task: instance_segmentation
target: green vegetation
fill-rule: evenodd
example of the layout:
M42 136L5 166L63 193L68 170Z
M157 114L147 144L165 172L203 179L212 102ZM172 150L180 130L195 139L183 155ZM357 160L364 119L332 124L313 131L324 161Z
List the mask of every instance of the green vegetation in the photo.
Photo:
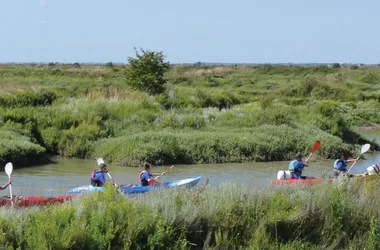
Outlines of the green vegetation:
M136 59L130 58L131 65L117 65L110 62L103 66L75 64L21 65L0 65L0 135L3 146L0 153L0 162L13 161L21 165L32 164L45 158L46 154L58 154L69 157L87 158L101 156L119 165L134 166L148 160L155 164L236 162L253 161L290 160L298 151L307 153L314 141L321 140L322 146L317 157L333 157L338 150L352 155L366 140L352 130L353 126L369 126L380 123L380 69L375 67L348 67L341 65L308 67L300 66L204 66L200 64L190 66L171 66L169 70L162 53L143 51ZM380 149L376 143L372 149Z
M0 246L5 249L191 249L378 249L380 244L379 224L380 208L377 188L380 184L379 177L365 181L352 179L348 182L318 184L309 188L294 186L268 186L259 191L226 183L215 189L206 186L190 189L157 190L132 200L116 194L115 189L111 187L104 192L78 198L74 201L40 210L18 210L3 207L0 211Z
M164 78L164 74L166 73L170 66L168 62L164 62L164 56L162 52L146 51L140 49L142 54L139 54L135 48L136 58L129 57L128 61L129 61L128 67L126 69L126 76L127 84L136 89L144 91L151 94L161 94L164 90L164 84L167 82Z

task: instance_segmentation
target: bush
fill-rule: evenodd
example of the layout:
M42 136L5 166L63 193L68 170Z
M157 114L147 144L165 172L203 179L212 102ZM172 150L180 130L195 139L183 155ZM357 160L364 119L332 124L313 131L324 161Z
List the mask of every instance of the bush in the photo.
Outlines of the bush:
M71 65L75 68L81 68L81 65L77 62L76 62Z
M332 68L338 69L342 67L341 66L339 63L333 63L332 66Z
M14 96L4 95L0 96L0 106L5 107L13 108L22 107L31 107L44 106L51 105L56 98L57 98L55 93L53 92L48 91L36 92L29 92L25 91L17 94Z
M287 125L265 125L250 129L234 129L228 128L211 132L200 131L182 132L178 131L156 132L144 132L107 139L103 139L96 142L91 156L103 155L109 161L115 162L115 164L125 166L137 166L146 160L155 164L167 164L182 163L186 164L258 161L289 160L299 151L304 152L308 152L311 146L316 140L320 140L324 147L317 152L320 157L329 157L339 151L346 152L352 152L355 148L341 142L342 140L318 129L308 126L291 127Z
M164 78L165 71L166 73L169 68L169 63L164 61L164 57L163 52L146 51L140 48L141 53L140 55L135 48L136 58L128 57L129 64L125 72L126 76L127 83L134 88L141 90L153 95L158 94L164 92L164 84L167 82Z
M59 142L59 149L62 150L64 155L70 157L76 157L85 158L89 152L92 146L92 142L99 138L104 137L104 131L100 130L100 128L95 124L82 123L77 127L72 127L68 130L64 130L61 138Z
M372 72L368 73L364 76L362 77L362 81L366 83L375 84L376 84L380 83L380 77L376 74Z
M95 194L76 201L72 204L68 203L60 206L48 206L45 210L31 212L24 216L16 217L12 224L12 221L1 218L0 235L5 236L0 241L2 245L17 249L184 249L186 242L181 235L176 235L175 231L157 214L152 213L146 205L142 204L137 204L122 197L117 196L115 189L107 187L106 193Z
M349 69L355 70L359 69L359 66L357 65L353 65L349 67L351 68Z
M24 166L39 163L42 161L45 151L45 149L39 145L31 142L29 138L12 131L1 129L0 132L0 141L1 139L0 148L0 165L5 165L6 163L11 161L15 166Z

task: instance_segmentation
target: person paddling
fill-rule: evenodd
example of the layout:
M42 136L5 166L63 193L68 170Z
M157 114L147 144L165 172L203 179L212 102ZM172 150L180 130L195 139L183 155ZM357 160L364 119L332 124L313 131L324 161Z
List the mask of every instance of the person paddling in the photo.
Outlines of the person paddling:
M96 170L91 173L91 185L96 187L101 187L106 183L105 174L106 172L107 174L107 166L105 163L101 163L100 165L99 163L99 169Z
M307 159L305 163L302 161L303 155L299 153L296 157L296 160L291 161L289 164L289 169L288 169L291 173L291 179L307 179L307 177L306 176L302 176L302 172L304 167L308 167L308 161Z
M347 159L343 153L338 153L334 162L334 176L337 177L342 174L345 175L347 172L347 163L352 162L358 161L359 160L358 158L354 159L345 160ZM350 176L352 176L351 174Z
M139 174L138 178L139 182L142 186L157 186L161 184L153 177L156 176L160 176L165 174L165 172L159 173L151 173L152 166L150 163L146 162L143 164L144 170Z

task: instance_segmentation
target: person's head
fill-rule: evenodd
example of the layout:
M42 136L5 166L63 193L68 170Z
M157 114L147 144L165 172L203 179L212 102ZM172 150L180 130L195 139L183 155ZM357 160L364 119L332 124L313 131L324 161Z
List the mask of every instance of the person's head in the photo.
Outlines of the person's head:
M146 162L143 164L143 166L146 171L150 171L152 166L150 163Z
M100 171L104 173L107 172L107 165L105 163L101 163L99 166Z
M336 157L336 158L341 160L345 160L345 156L344 153L338 153Z
M301 161L302 161L303 155L300 153L299 152L296 156L296 160Z

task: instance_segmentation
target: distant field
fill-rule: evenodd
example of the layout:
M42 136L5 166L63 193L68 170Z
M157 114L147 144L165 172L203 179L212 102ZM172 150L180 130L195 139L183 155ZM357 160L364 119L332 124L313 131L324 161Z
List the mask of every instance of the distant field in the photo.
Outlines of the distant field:
M380 67L352 65L345 67L335 64L331 66L292 66L270 65L250 66L244 65L228 66L182 65L172 66L166 76L167 80L165 93L157 96L151 96L143 92L132 90L126 83L124 72L126 65L82 65L78 64L62 65L5 65L0 66L0 135L1 141L0 162L10 161L23 165L39 163L49 154L59 154L69 157L87 158L101 156L120 165L135 166L147 160L155 164L186 163L192 164L201 163L290 160L298 151L308 153L314 141L320 140L323 146L318 152L318 157L331 158L336 152L341 151L351 154L367 141L352 130L352 126L371 126L380 123Z

